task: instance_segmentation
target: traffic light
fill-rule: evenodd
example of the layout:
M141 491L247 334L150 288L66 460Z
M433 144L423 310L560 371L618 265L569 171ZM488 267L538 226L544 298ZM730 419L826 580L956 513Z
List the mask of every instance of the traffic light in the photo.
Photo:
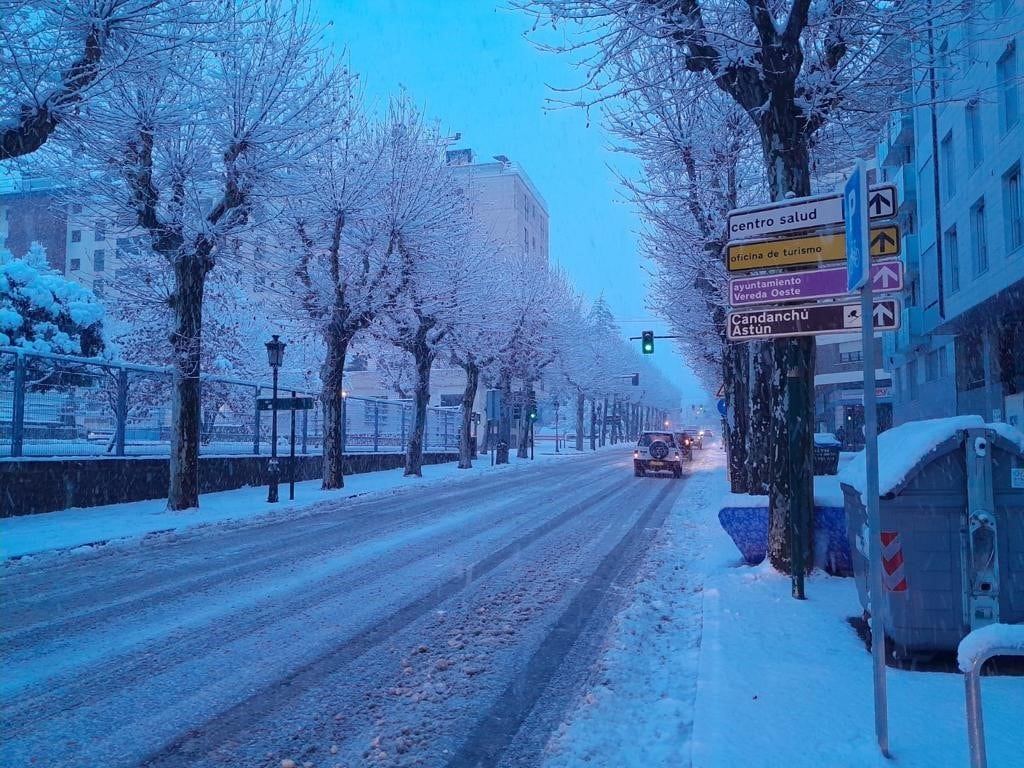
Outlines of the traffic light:
M654 335L653 331L642 331L642 352L645 354L652 354L654 350Z
M638 386L639 384L639 373L633 373L631 379L631 385L634 386Z
M538 415L536 406L532 406L529 412L529 418L531 421L535 421Z

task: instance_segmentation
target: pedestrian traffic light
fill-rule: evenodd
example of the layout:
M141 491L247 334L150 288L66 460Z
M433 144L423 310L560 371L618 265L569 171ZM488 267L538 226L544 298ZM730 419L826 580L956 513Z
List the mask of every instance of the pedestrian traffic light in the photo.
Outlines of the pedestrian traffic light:
M653 331L642 331L642 352L645 354L652 354L654 350L654 335Z

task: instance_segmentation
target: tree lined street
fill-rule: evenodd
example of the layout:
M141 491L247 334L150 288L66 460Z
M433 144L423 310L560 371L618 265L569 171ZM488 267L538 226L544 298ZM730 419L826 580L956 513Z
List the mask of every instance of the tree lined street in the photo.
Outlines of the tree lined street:
M532 765L571 701L633 574L667 512L685 496L687 480L630 478L630 450L625 447L545 462L518 472L361 502L324 505L314 515L286 521L264 521L230 529L202 529L121 549L13 565L2 576L4 680L2 684L6 760L51 765L279 765L283 758L329 765Z

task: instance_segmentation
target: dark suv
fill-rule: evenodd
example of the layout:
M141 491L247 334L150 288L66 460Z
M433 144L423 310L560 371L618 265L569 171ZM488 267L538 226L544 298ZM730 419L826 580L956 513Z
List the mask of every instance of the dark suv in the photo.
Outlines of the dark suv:
M643 477L648 472L671 472L676 479L682 476L682 463L681 452L675 441L673 433L669 432L652 431L641 433L633 455L634 471L635 477Z

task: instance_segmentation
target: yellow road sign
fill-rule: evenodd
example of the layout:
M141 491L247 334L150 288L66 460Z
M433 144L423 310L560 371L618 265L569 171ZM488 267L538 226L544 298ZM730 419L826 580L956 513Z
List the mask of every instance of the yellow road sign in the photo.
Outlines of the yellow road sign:
M842 231L836 233L763 241L730 243L727 247L727 268L729 272L796 266L815 265L846 260L845 235ZM898 255L901 249L900 229L897 225L870 229L871 258L886 258Z

